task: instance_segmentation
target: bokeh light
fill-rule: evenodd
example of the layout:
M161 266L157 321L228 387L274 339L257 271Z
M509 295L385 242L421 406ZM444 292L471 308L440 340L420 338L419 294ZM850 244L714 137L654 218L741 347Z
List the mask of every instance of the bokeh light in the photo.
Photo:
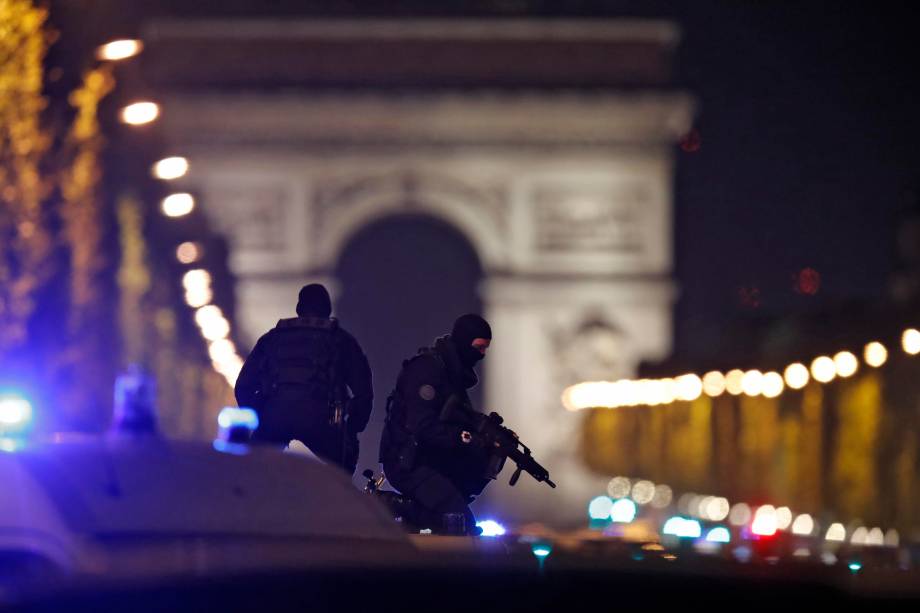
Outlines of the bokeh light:
M796 517L792 525L792 532L797 535L811 535L815 526L813 518L808 514L802 514Z
M187 173L189 166L187 159L183 157L175 156L162 159L155 163L152 169L152 174L157 178L163 180L173 180L182 177Z
M705 374L702 379L703 392L708 396L713 397L717 397L724 393L726 389L726 380L724 375L718 371L710 371Z
M842 523L837 522L832 524L828 529L825 535L825 541L841 542L845 540L846 536L846 530Z
M752 514L750 506L745 503L738 503L731 507L729 515L729 521L732 525L739 526L747 524L751 520Z
M833 357L837 376L843 378L851 376L857 372L858 368L858 361L855 355L848 351L840 351Z
M852 533L850 539L851 544L858 545L867 545L868 529L864 526L858 526Z
M506 530L504 526L495 520L487 519L477 522L475 525L481 529L481 536L486 537L496 537L506 535Z
M884 545L884 534L880 527L873 527L868 533L866 539L866 544L870 546L880 546Z
M732 395L739 395L743 392L742 381L745 373L739 369L733 369L726 374L725 380L726 390Z
M867 344L864 348L864 360L869 366L877 368L885 364L888 357L888 351L882 343L874 341Z
M809 380L809 371L805 365L800 363L792 363L784 370L784 379L787 386L796 390L804 388L807 384Z
M140 40L132 39L122 39L112 41L97 48L96 53L97 60L106 61L116 61L130 58L139 54L143 48L143 44Z
M628 498L623 498L613 502L610 512L610 519L615 522L620 523L629 523L634 520L637 512L637 506L635 502Z
M898 547L900 543L900 539L898 531L895 529L889 529L885 534L884 540L884 544L889 547Z
M706 536L706 540L710 542L723 543L729 543L731 540L731 536L729 530L723 526L718 526L711 529Z
M777 372L772 371L764 374L762 382L762 394L768 398L773 398L777 397L782 393L784 386L783 377Z
M920 331L911 328L904 331L902 335L902 347L905 352L911 355L915 355L920 353Z
M746 371L742 378L742 390L745 395L750 396L756 396L760 395L762 391L763 375L759 370L754 369Z
M236 356L236 350L234 344L229 339L219 339L210 343L208 348L210 357L213 362L222 363L226 362Z
M699 521L678 516L675 516L668 519L661 530L664 534L676 536L683 538L699 538L703 532Z
M778 530L786 530L792 524L793 515L789 507L782 506L776 509L776 526Z
M225 337L229 334L230 328L220 309L215 305L207 305L197 309L195 316L195 320L201 330L202 335L209 341L215 341Z
M157 104L149 101L142 101L133 103L123 108L121 112L121 122L131 125L142 125L153 122L159 115L159 108Z
M591 500L588 506L588 514L590 519L595 520L605 520L609 518L611 509L613 505L613 501L607 496L598 496Z
M827 383L835 378L837 370L833 359L826 356L821 356L813 359L811 366L811 376L817 381L823 383Z
M651 506L654 508L661 509L670 505L673 499L673 491L668 485L660 484L655 486L654 495L651 502Z
M653 499L655 494L655 484L647 480L638 480L632 487L630 497L638 504L642 505L650 503Z
M753 521L751 525L751 533L761 536L771 536L776 533L778 525L776 508L771 505L764 505L756 509Z
M184 264L190 264L199 260L202 254L202 250L199 244L191 241L186 241L177 246L176 253L176 257L178 261Z
M676 396L679 400L686 401L693 401L700 397L703 391L703 386L701 378L694 374L686 374L675 378Z
M631 488L631 483L629 479L621 476L618 476L611 479L607 487L607 491L610 497L614 499L623 498L629 495Z
M169 195L163 199L161 206L163 213L169 217L180 217L191 213L194 208L195 202L193 196L188 193L175 193Z
M730 505L728 499L721 497L713 497L706 502L705 516L712 521L722 521L729 515L730 509Z

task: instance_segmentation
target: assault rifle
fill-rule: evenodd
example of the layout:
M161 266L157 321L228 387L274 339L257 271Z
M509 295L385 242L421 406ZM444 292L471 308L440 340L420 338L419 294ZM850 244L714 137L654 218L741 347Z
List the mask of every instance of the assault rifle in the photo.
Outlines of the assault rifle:
M517 434L503 425L503 418L494 411L488 415L463 408L455 395L445 403L441 413L441 420L468 425L475 441L478 438L482 445L502 460L507 457L517 465L509 483L513 487L518 481L523 470L528 473L537 481L546 483L554 489L557 485L550 479L549 472L532 457L530 449L521 442ZM495 473L501 469L500 464Z

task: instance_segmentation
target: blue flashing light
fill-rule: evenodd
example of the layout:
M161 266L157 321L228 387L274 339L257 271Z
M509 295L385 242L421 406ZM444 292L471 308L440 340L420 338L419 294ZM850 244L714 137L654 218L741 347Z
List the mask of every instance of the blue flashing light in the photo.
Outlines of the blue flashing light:
M486 537L496 537L506 535L506 528L494 520L488 519L479 522L475 525L482 530L481 536Z
M614 522L623 523L629 523L633 521L637 513L637 505L630 499L624 498L616 501L613 504L610 511L610 517Z
M220 452L235 455L244 455L248 454L250 450L248 445L241 443L230 442L218 439L212 443L214 449Z
M598 496L590 501L588 508L588 515L591 520L606 520L610 518L611 510L613 506L613 501L607 496Z
M14 391L0 391L0 436L10 436L22 434L31 426L33 415L33 408L31 402L21 393Z
M218 424L221 429L228 430L239 427L244 427L254 432L259 427L259 417L253 409L244 407L224 407L220 412L218 416Z
M723 526L718 526L711 529L706 536L706 541L717 543L729 543L731 540L731 536L729 530Z
M533 555L537 557L541 561L550 555L552 551L552 546L548 544L544 543L535 543L532 547L532 551Z
M685 517L675 516L668 519L665 523L662 530L663 534L671 535L683 538L699 538L703 532L700 524L697 520L684 518Z
M848 565L849 570L854 574L859 572L862 568L862 564L859 562L853 561L855 562L850 562Z

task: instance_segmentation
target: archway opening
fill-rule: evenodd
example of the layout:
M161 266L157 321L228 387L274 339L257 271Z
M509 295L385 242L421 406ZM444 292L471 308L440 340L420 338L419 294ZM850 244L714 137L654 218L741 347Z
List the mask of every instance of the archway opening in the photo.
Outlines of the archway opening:
M384 418L386 398L392 390L403 361L438 336L449 332L453 320L463 312L481 313L483 308L476 289L483 275L479 259L469 240L454 227L433 217L417 215L401 215L382 218L361 229L347 242L337 262L335 273L340 285L335 310L344 327L355 335L367 354L374 376L374 410L369 425L360 438L361 446L356 482L364 468L378 468L377 456ZM481 381L471 392L473 401L479 407L483 385Z

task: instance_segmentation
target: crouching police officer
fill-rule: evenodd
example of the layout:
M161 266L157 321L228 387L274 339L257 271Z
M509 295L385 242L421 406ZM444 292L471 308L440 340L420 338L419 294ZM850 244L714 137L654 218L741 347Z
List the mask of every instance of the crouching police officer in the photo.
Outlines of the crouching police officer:
M492 337L490 325L478 315L466 314L457 319L450 334L437 339L432 347L422 348L416 356L404 362L394 390L388 400L386 421L381 442L380 458L387 480L403 494L411 498L425 511L428 527L439 532L468 534L477 532L474 517L468 506L500 469L486 443L465 424L463 414L474 412L467 390L479 382L472 367L485 356Z
M339 465L350 475L354 473L358 456L358 434L366 427L372 408L372 375L367 359L358 342L331 317L331 301L326 287L311 283L300 290L295 318L281 319L274 328L261 337L245 362L235 386L235 395L239 405L255 408L259 416L259 425L252 440L283 445L298 439L315 454L327 462Z

